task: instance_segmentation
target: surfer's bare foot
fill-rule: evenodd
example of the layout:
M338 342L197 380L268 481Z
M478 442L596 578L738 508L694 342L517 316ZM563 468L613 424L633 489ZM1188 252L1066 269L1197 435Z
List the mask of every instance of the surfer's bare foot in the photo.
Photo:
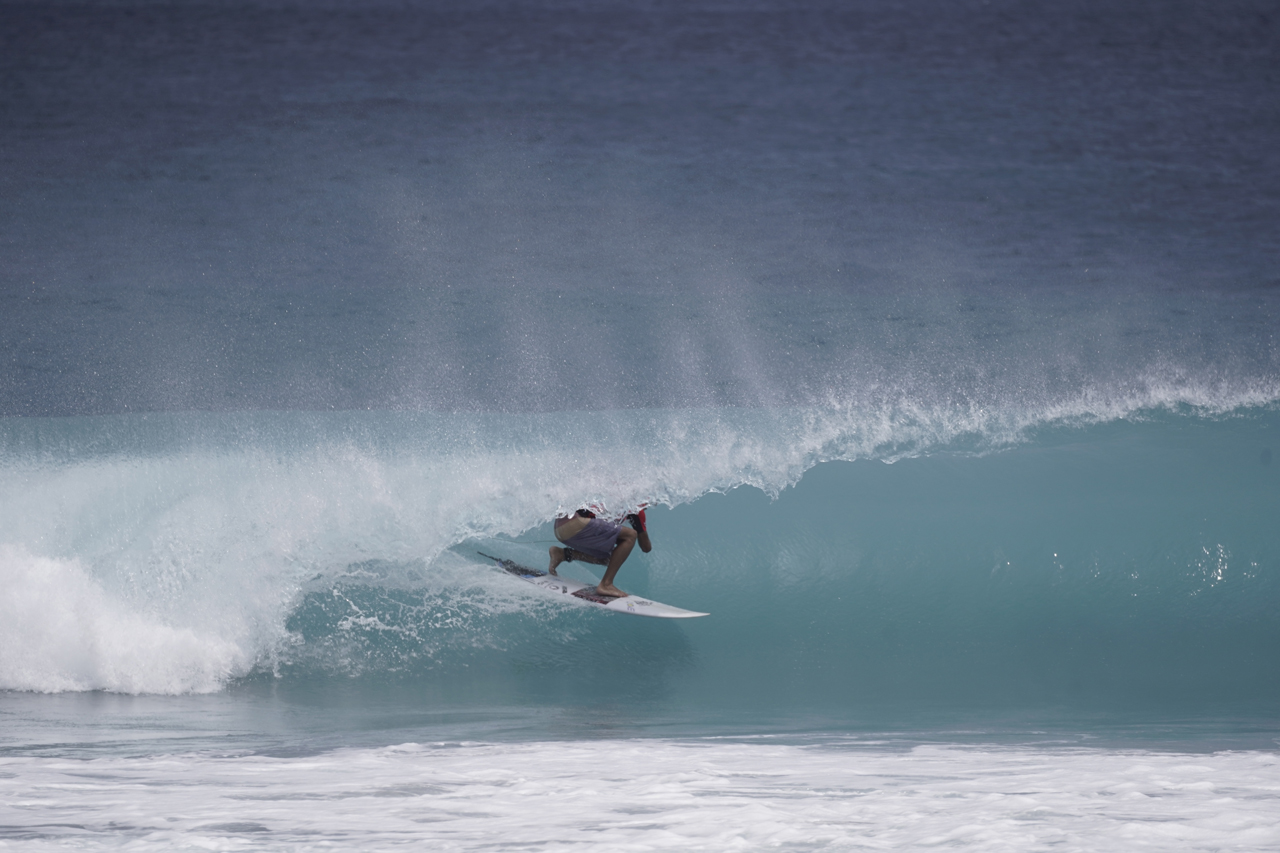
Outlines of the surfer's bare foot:
M596 586L596 592L603 596L618 598L625 597L629 594L621 590L611 584L607 585L601 583Z
M549 548L550 563L548 572L552 575L558 575L556 569L564 560L565 554L564 549L553 546Z

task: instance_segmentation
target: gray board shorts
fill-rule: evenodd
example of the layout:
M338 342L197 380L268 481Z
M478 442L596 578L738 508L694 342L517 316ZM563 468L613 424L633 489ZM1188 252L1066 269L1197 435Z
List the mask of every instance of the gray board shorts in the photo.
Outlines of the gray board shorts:
M567 547L601 559L608 559L616 546L621 525L598 518L594 518L589 520L586 526L575 536L567 540L562 540Z

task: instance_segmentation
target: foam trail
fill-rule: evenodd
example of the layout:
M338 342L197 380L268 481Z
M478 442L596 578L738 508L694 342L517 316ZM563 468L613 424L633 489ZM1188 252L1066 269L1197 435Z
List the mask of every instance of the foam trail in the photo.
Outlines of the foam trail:
M116 848L123 835L134 851L169 850L184 846L219 849L250 843L276 850L385 849L405 844L463 851L491 850L496 836L508 847L539 850L840 849L856 848L915 849L939 846L961 851L1080 850L1101 851L1266 851L1280 844L1272 803L1280 781L1280 763L1267 751L1194 755L1126 750L919 746L905 752L849 742L800 746L763 741L736 743L706 739L504 744L411 743L380 749L347 749L306 757L187 755L71 761L36 757L4 758L0 798L0 817L27 850ZM122 809L130 815L127 829L118 825Z

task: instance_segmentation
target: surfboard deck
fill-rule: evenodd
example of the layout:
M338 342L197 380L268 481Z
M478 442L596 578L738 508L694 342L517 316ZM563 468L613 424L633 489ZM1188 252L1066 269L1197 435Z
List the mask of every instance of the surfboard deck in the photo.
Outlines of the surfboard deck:
M509 560L478 552L483 557L492 560L506 572L527 582L552 592L571 596L591 605L615 612L657 618L692 618L706 616L710 614L687 610L633 595L617 598L596 595L594 586L524 566Z

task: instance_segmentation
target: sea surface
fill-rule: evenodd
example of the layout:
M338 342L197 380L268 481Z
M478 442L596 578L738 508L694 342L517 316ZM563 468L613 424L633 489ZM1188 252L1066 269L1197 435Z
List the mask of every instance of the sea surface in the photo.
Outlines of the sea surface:
M373 0L0 0L0 850L680 850L1265 851L1280 848L1280 126L1280 15L1265 1L1035 4L1008 0L442 2ZM587 504L616 516L646 505L654 551L630 556L618 586L710 617L676 621L617 616L515 581L477 552L544 567L555 516Z

